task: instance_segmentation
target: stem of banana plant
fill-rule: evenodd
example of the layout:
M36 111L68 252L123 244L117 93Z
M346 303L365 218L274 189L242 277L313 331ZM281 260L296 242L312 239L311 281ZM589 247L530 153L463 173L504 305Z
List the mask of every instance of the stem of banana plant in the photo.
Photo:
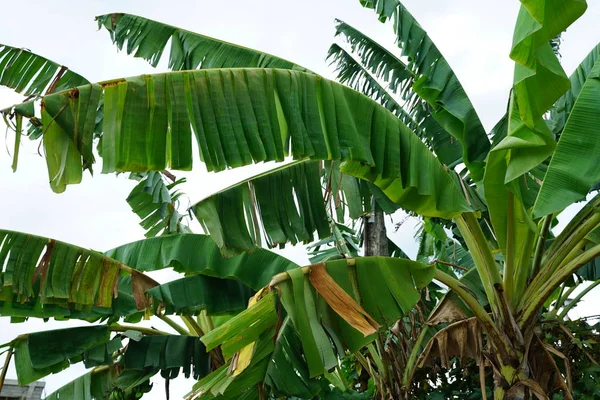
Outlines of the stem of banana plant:
M384 376L387 380L390 389L393 388L393 377L391 373L391 369L389 365L385 350L383 336L380 330L377 334L377 341L376 339L378 355L379 356L383 371L382 372Z
M521 297L527 288L527 281L529 280L532 269L532 260L531 255L533 248L535 237L535 233L528 230L525 240L524 249L521 253L521 257L515 269L515 278L513 296L511 304L512 310L516 310Z
M541 231L536 243L535 252L532 268L532 276L536 276L540 268L543 253L544 253L546 239L550 228L553 217L553 213L544 217L542 224Z
M572 302L565 306L563 310L558 316L560 319L564 320L570 310L577 305L577 304L583 297L600 284L600 279L595 281L575 297Z
M195 335L200 337L204 335L204 331L203 330L200 326L194 319L193 317L187 316L181 316L181 318L184 322L190 331L192 333Z
M203 332L207 333L213 330L214 329L214 325L212 317L207 314L206 310L202 310L200 314L198 315L196 320L197 320L198 325L201 327Z
M504 261L504 265L503 284L508 302L511 304L514 297L514 293L515 289L514 284L515 256L515 237L514 214L514 194L508 190L507 203L507 217L506 258Z
M158 313L155 315L160 319L164 321L166 323L172 328L180 334L182 335L189 336L193 336L192 334L175 322L171 319L165 315Z
M403 374L402 383L402 387L407 388L410 386L412 379L413 373L415 369L417 360L420 353L421 347L429 328L429 325L424 325L415 343L414 344L409 357L406 364Z
M542 259L543 266L532 283L531 289L539 289L539 286L548 279L559 266L564 263L564 260L579 243L583 240L586 235L600 225L600 194L586 204L583 209L579 211L563 231L557 237L554 242L547 251L547 256Z
M14 349L13 345L10 345L8 349L6 357L2 368L2 372L0 374L0 393L2 390L3 386L8 370L9 365L14 351Z
M555 305L553 309L549 314L549 315L554 316L556 316L559 310L563 305L566 300L567 300L569 295L576 289L577 285L574 285L571 287L565 292L564 293L565 283L563 283L560 288L559 292L559 296L557 298Z
M103 365L92 369L91 373L94 374L96 374L107 370L110 369L111 366L107 365Z
M525 307L524 306L518 322L521 329L528 324L539 309L556 288L579 268L583 265L599 256L600 256L600 244L586 251L582 254L576 257L557 271L541 286L539 290L528 296L524 301Z
M152 328L148 328L131 325L117 324L113 324L108 327L109 331L116 332L125 332L129 330L139 332L143 334L151 336L162 335L170 335L170 333Z
M587 234L600 225L600 212L593 212L576 227L569 227L569 234L566 238L560 236L566 233L563 231L556 240L560 240L557 245L556 241L548 251L548 256L542 260L543 266L533 280L521 300L518 308L524 308L526 305L525 301L541 291L542 288L552 277L557 270L562 269L561 265L564 265L565 259L569 256L573 256L573 250L577 248L583 240Z
M473 213L465 213L454 219L461 233L474 260L476 268L480 276L485 291L493 311L501 320L505 320L502 309L501 302L495 287L496 284L502 284L502 279L495 261L484 235Z

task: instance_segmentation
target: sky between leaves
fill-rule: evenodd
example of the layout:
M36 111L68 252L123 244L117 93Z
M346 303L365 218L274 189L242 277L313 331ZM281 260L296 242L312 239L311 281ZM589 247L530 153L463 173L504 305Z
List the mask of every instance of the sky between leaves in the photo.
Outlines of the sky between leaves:
M186 0L169 2L154 0L132 0L125 3L116 0L80 2L73 0L46 2L39 0L21 0L18 4L20 11L4 13L0 27L0 43L25 48L69 67L92 81L166 71L166 62L154 69L145 62L117 52L105 31L97 32L94 16L114 12L131 13L274 54L298 63L329 78L333 76L325 61L327 50L334 39L334 18L342 19L391 49L395 49L391 24L381 25L371 10L363 9L357 0L268 0L216 2ZM106 250L118 245L143 238L143 232L124 199L135 184L125 176L85 175L82 184L69 187L65 193L57 195L50 191L44 160L37 154L37 144L23 140L17 174L10 171L13 134L0 135L0 227L51 237L98 250ZM519 4L517 0L499 2L475 0L404 0L404 4L424 27L452 66L475 106L488 131L503 114L512 80L513 63L508 57ZM591 0L587 13L563 35L564 42L561 48L563 65L568 75L600 39L597 23L600 17L600 4ZM189 196L190 203L194 203L206 196L235 182L263 171L271 165L263 165L215 174L208 174L202 165L196 165L192 172L175 174L187 177L188 183L182 188ZM64 323L45 323L34 321L14 326L0 320L0 344L24 332L65 327ZM417 252L412 236L416 221L409 220L391 237L412 256ZM47 378L47 394L84 372L83 366L77 366ZM181 398L192 385L192 381L178 380L171 384L171 398ZM23 98L0 87L0 109L18 102ZM282 253L301 264L307 262L302 250L291 248ZM592 299L600 297L593 294L575 313L585 315L593 314ZM156 390L143 398L163 400L162 379L155 379ZM168 271L154 277L162 282L174 278ZM396 215L393 222L401 221L403 215ZM15 377L14 369L10 369L8 378ZM167 328L152 321L160 330Z

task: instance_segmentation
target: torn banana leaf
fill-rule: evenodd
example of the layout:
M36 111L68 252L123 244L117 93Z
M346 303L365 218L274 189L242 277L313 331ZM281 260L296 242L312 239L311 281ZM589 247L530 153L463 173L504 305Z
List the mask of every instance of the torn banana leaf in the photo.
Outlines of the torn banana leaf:
M67 368L73 363L86 360L88 351L95 347L103 345L109 341L109 331L107 326L96 326L62 329L31 333L22 338L18 338L13 342L15 363L19 385L27 385L50 374L59 372Z
M121 50L125 47L127 53L144 59L156 68L161 59L166 46L170 43L170 51L168 63L168 68L174 71L213 68L231 68L242 67L277 68L307 71L305 68L284 59L262 52L192 32L135 15L119 13L97 16L98 28L105 28L109 33L114 44Z
M268 284L274 275L300 266L286 258L268 250L260 248L256 248L249 252L226 258L222 256L220 250L210 236L197 234L178 234L146 239L121 246L106 252L107 256L119 261L141 272L155 271L166 268L172 268L177 272L189 274L199 274L218 278L238 280L253 289L258 290Z
M345 22L336 19L336 36L342 36L350 46L349 52L335 43L331 46L327 55L332 64L336 64L337 80L374 99L395 114L433 150L443 164L453 167L462 161L462 155L463 149L460 142L452 137L434 118L426 101L418 96L412 88L417 75L412 69L384 47ZM387 87L380 85L378 80L382 81ZM400 103L394 99L399 98Z
M408 57L410 69L417 78L412 85L412 90L421 99L428 103L432 115L439 124L462 145L462 159L476 182L481 180L486 157L490 149L490 143L485 130L466 92L448 63L426 32L399 0L361 0L361 4L365 7L374 9L382 21L389 19L393 21L398 46L402 51L402 56ZM377 56L369 60L370 50L380 57L382 53L371 46L366 46L361 51L365 57L366 65L372 64L372 68L377 65ZM351 30L345 29L341 31L351 40L361 40ZM380 71L381 76L386 73L385 65Z
M185 215L180 214L177 210L177 203L180 193L173 189L178 185L185 182L185 178L168 184L164 180L160 172L154 171L149 171L139 182L130 193L126 200L134 212L141 220L140 225L147 231L145 237L151 237L168 234L179 233L191 233L189 227L182 221Z
M307 369L303 372L298 371L304 386L295 381L299 388L309 388L309 379L320 375L337 366L338 358L343 356L346 350L355 351L374 340L374 334L381 327L389 327L412 308L420 298L419 291L433 279L435 267L407 260L382 257L367 257L347 260L338 260L290 270L275 277L258 302L218 328L201 338L209 349L221 345L225 355L232 358L232 362L236 362L239 350L251 343L256 343L256 349L247 367L236 375L224 369L207 377L197 385L195 392L201 398L210 398L220 392L214 389L220 385L228 386L245 376L258 376L259 382L265 379L265 370L261 360L265 355L261 349L263 339L278 346L280 340L290 340L286 335L276 335L272 328L276 327L279 313L277 303L281 303L289 318L282 329L292 327L298 336ZM253 327L240 333L240 326ZM268 355L275 351L272 347L266 351ZM285 370L293 377L291 370ZM229 371L235 370L233 365Z
M26 96L35 96L40 95L45 92L49 93L61 91L89 83L87 79L65 67L23 48L16 48L6 45L0 44L0 85L6 86Z
M38 297L42 300L40 305L41 309L47 304L88 311L94 306L110 308L115 294L122 263L107 257L100 253L51 239L13 231L0 230L0 266L2 290L0 294L0 300L4 302L25 302Z
M49 117L43 122L57 132L45 145L53 188L61 192L67 184L79 181L81 169L87 164L88 138L92 133L92 125L81 122L97 112L98 103L95 96L77 96L80 91L89 93L101 88L104 104L102 146L103 172L142 172L170 168L188 170L192 167L192 129L198 142L202 159L210 170L216 171L271 160L282 161L289 150L294 159L333 160L346 161L343 168L347 174L373 182L393 201L404 208L424 215L450 218L469 209L460 191L444 168L418 137L390 112L372 100L348 88L315 75L296 71L261 69L221 69L160 74L105 82L100 85L86 86L44 97L42 102ZM80 152L83 159L78 167L76 152ZM73 145L65 143L65 137L70 137Z

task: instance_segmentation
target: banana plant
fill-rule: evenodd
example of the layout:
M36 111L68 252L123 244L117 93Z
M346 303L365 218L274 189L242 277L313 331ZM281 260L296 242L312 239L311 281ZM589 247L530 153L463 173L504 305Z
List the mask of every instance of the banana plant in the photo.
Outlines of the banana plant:
M356 56L334 47L329 53L340 66L340 78L366 94L324 78L289 61L135 16L115 14L97 18L116 44L156 65L168 43L172 44L168 62L174 72L90 83L55 91L3 110L3 115L15 119L16 134L21 135L23 118L41 127L51 187L58 193L81 180L82 172L94 163L93 139L97 138L103 173L190 170L193 162L192 137L196 138L201 160L211 172L267 161L296 160L291 165L236 186L201 201L192 209L223 254L234 258L253 254L262 237L270 245L313 240L315 231L323 239L331 228L319 174L313 169L335 164L344 175L365 182L373 195L417 215L451 221L471 257L483 289L486 305L462 282L433 264L382 257L349 258L279 271L242 264L238 280L255 290L247 309L220 326L198 334L206 352L217 351L215 368L199 380L190 398L288 396L311 397L324 388L312 380L323 375L332 388L339 359L375 342L378 330L389 328L420 300L420 291L433 279L446 285L473 317L456 321L442 332L448 337L468 337L469 353L483 369L492 368L495 399L545 398L556 391L571 399L570 389L537 330L545 304L580 268L600 256L600 248L592 239L600 225L599 196L592 198L552 242L548 243L553 218L574 202L584 200L600 178L596 155L600 146L600 137L595 131L600 113L597 50L591 52L571 79L566 76L553 50L552 41L586 11L585 0L535 0L522 2L510 56L515 62L515 76L506 119L497 125L492 143L459 81L425 31L398 0L363 0L361 5L375 9L381 21L392 20L401 56L394 56L345 23L337 26ZM153 245L146 251L178 269L194 267L220 278L238 277L228 269L220 275L211 262L199 266L185 253L168 258ZM19 80L18 88L32 86L27 64L6 63ZM174 288L156 294L160 309L185 310L198 306L167 304ZM137 271L134 254L122 249L108 255ZM423 347L423 360L436 356L440 336L433 336ZM12 291L25 298L33 292L26 278ZM379 371L390 370L372 349L372 359ZM463 163L468 174L450 170ZM145 361L132 364L145 371ZM143 296L136 295L137 305L143 305ZM345 191L355 194L350 183ZM13 241L5 241L9 252Z

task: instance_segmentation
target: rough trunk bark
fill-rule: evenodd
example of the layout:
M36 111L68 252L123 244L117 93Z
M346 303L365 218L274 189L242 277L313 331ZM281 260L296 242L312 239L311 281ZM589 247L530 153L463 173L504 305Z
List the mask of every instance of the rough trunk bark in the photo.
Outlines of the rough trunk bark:
M364 217L364 256L389 256L388 242L383 211L376 208L371 214Z

